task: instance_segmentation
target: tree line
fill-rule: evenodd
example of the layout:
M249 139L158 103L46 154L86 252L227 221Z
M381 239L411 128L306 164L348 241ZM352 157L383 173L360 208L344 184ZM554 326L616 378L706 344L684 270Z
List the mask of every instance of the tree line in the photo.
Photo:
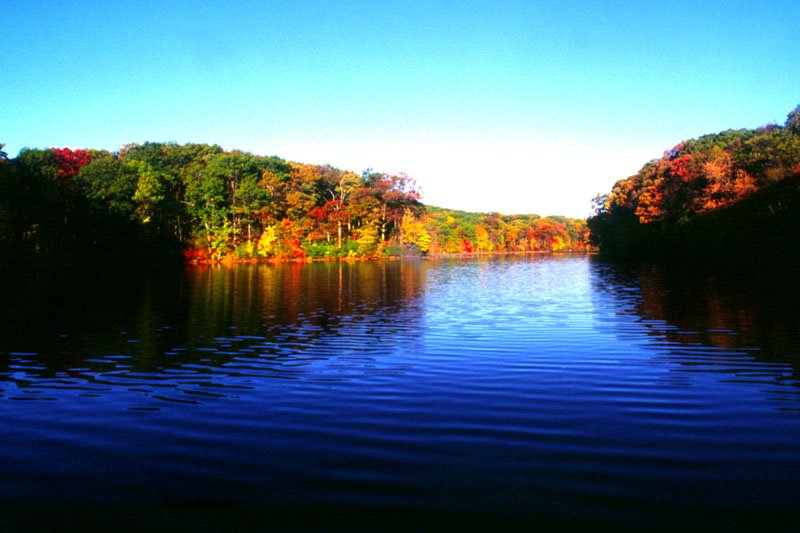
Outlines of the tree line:
M216 145L148 142L123 146L119 151L62 148L23 149L16 158L0 157L0 249L5 260L53 263L114 258L123 261L182 255L189 261L374 257L393 255L584 249L589 234L584 221L555 217L469 213L423 206L416 184L406 175L394 175L367 170L360 174L326 165L311 165L234 150L229 152Z
M729 130L682 142L657 159L647 163L634 175L616 182L610 193L594 198L595 213L588 221L592 242L608 255L623 258L683 259L689 257L711 259L757 261L768 258L787 259L796 256L800 240L797 223L800 216L800 105L788 114L784 125L771 124L755 129Z

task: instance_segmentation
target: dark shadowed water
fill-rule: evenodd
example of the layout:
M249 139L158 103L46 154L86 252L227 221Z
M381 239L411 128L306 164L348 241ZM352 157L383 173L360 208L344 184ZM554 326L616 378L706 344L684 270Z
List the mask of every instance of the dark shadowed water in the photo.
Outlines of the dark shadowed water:
M566 527L784 526L800 518L800 318L798 281L775 272L719 273L646 267L615 267L583 255L479 260L197 268L151 276L72 277L38 274L5 281L0 330L0 520L3 529L57 526L212 528L234 526L351 529L356 526L495 528L500 525Z

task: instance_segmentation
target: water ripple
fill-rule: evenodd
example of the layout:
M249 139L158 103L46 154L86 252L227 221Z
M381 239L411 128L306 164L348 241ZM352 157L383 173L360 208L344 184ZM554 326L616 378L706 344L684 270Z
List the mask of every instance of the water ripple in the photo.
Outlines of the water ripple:
M308 265L302 268L254 266L193 272L170 291L148 291L136 308L107 308L90 320L60 323L28 340L0 341L0 407L3 412L0 458L5 466L0 495L23 506L35 501L136 504L144 516L160 516L167 509L234 505L384 508L525 520L538 516L602 519L614 525L673 524L676 516L741 516L755 508L790 515L800 494L800 413L798 311L767 292L777 311L741 283L724 284L719 276L695 286L692 277L673 278L657 269L624 270L579 255L462 262ZM171 291L183 294L180 306L170 298Z

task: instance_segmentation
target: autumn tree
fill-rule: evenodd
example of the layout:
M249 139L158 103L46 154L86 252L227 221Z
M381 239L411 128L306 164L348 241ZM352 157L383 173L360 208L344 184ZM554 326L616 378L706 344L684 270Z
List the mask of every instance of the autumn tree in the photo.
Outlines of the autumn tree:
M415 247L420 252L425 254L429 251L431 242L431 236L425 228L423 223L418 216L416 216L410 208L406 208L401 224L399 238L402 245Z
M636 250L652 255L665 255L685 253L703 254L706 249L725 256L730 249L749 248L751 255L767 246L765 253L774 255L774 250L787 246L791 239L780 225L791 224L797 192L794 184L800 174L800 136L798 132L800 105L789 113L784 127L772 124L752 130L730 130L685 141L665 153L661 159L645 164L637 174L616 183L595 215L588 221L593 241L606 251L636 254ZM736 231L723 231L723 221ZM738 234L738 241L730 241L729 234Z
M348 208L352 203L353 195L362 181L359 176L352 172L347 171L343 172L336 169L330 169L323 175L326 182L326 192L330 199L324 205L325 212L329 213L328 219L336 224L337 238L337 247L341 250L344 230L346 227L348 235L351 230L351 213Z
M276 259L408 253L454 253L478 251L523 251L553 243L534 227L539 217L506 216L496 213L472 213L423 207L415 183L407 176L366 171L362 175L325 165L302 164L238 151L226 151L217 145L146 142L126 145L117 152L63 148L21 151L17 159L0 159L0 243L5 250L15 249L25 256L54 257L69 250L75 255L96 253L101 249L125 249L152 257L160 253L188 252L188 257L220 259L226 256ZM575 242L574 222L566 220L549 221ZM532 245L535 239L543 239L543 244Z
M369 195L373 196L377 203L377 210L374 214L378 216L381 242L386 241L389 230L398 227L407 208L413 211L421 209L419 201L420 195L414 182L404 174L392 175L371 172L365 175L366 186Z

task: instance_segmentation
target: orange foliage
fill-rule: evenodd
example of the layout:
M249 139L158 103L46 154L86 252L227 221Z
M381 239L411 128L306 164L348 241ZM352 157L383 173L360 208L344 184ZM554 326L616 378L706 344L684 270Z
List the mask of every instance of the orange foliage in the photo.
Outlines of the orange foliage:
M757 181L743 169L735 168L733 160L729 152L716 146L709 150L708 159L704 164L704 168L707 184L698 200L700 204L699 212L703 213L730 205L758 190Z
M684 145L679 145L659 160L644 166L636 176L617 182L606 202L606 211L621 206L632 208L640 223L647 224L666 219L706 212L726 206L740 200L758 189L757 181L742 169L736 168L730 153L717 146L698 156L691 154L679 154Z

